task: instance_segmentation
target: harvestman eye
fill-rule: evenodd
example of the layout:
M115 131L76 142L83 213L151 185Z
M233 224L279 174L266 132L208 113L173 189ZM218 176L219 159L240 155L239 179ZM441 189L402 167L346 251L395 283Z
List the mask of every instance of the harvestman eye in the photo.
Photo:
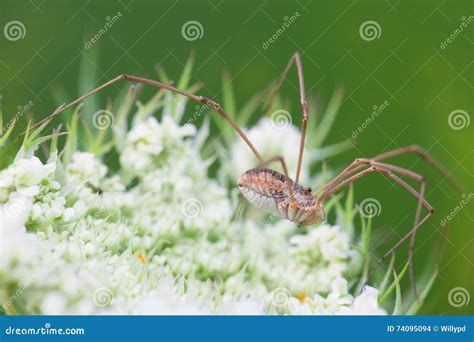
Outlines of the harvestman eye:
M420 147L415 145L388 151L371 158L360 158L356 159L333 179L320 189L313 193L310 187L305 187L299 184L308 119L308 108L305 95L303 71L299 53L295 53L286 66L282 74L275 83L273 91L270 95L269 104L278 92L291 67L295 64L299 81L300 101L302 113L301 136L298 152L298 158L297 169L294 182L290 177L283 157L277 156L265 161L249 139L219 103L203 96L195 95L173 86L150 79L124 74L120 75L90 91L68 104L58 108L51 114L31 127L36 127L74 106L93 94L121 80L144 84L176 93L186 97L193 101L205 104L211 107L229 123L248 146L258 162L257 167L246 172L240 176L237 184L243 195L256 206L273 213L277 211L283 218L294 222L301 226L307 226L325 220L324 203L329 197L356 180L374 172L382 174L395 182L417 199L414 224L408 233L404 236L382 256L370 273L369 278L384 260L388 256L405 241L410 238L410 246L408 256L411 283L416 297L416 290L413 273L413 253L416 235L417 231L433 213L433 208L424 197L426 183L424 177L408 169L382 162L389 158L406 154L416 154L433 167L456 188L458 186L442 166ZM418 182L420 186L418 191L404 181L398 175L404 176ZM283 174L271 169L266 168L271 162L279 162L282 166ZM426 214L421 218L421 208L426 209ZM321 192L323 193L317 198L315 194Z

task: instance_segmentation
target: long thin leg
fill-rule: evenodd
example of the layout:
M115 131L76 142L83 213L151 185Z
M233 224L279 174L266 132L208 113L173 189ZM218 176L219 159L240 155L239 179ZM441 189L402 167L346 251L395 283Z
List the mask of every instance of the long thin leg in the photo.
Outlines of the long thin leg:
M410 278L415 296L417 296L416 285L414 279L412 259L416 234L417 230L432 213L433 209L424 198L425 185L426 185L424 177L407 169L396 166L367 159L357 159L341 172L341 174L335 178L336 182L330 182L331 188L327 188L321 199L326 198L339 190L343 187L351 183L367 174L378 171L393 179L414 195L418 200L414 225L410 232L405 236L381 258L375 268L371 272L370 276L383 261L390 254L411 235L409 251L409 256ZM390 171L398 172L420 182L420 192L418 193L411 187L401 179ZM360 166L369 165L369 168L351 176L337 184L342 178L360 167ZM421 221L419 220L421 212L422 205L428 210L429 214Z
M369 164L379 166L385 169L396 172L411 178L419 182L420 184L420 188L419 192L420 196L424 198L426 183L425 177L421 175L410 170L389 164L376 162L372 162ZM417 230L414 230L411 236L408 254L409 276L415 298L418 298L416 284L414 276L413 260L413 256L415 245L416 236ZM418 200L413 227L417 225L420 219L421 210L422 206L422 201Z
M412 153L416 154L424 160L440 173L455 189L460 190L461 186L457 182L438 161L433 158L427 151L418 145L412 145L389 151L378 155L370 159L379 161L399 155L403 154Z
M264 160L248 138L240 128L234 121L225 111L220 104L208 98L201 96L192 94L178 88L153 80L126 74L122 74L107 82L101 85L68 104L60 107L53 112L53 113L31 127L33 128L37 127L46 121L55 117L66 110L82 101L93 94L111 85L118 81L123 80L140 83L171 91L189 98L194 101L202 103L212 107L215 110L233 127L244 141L249 147L259 162L263 164Z
M451 185L460 192L461 187L452 176L451 177L444 167L432 157L428 153L426 150L417 145L412 145L382 153L370 159L374 161L381 161L393 157L404 154L412 153L417 155L427 162L429 164L445 178L446 178ZM317 190L316 193L322 189L331 189L339 180L352 173L364 167L364 165L355 161L345 169L341 173L338 177L325 186ZM413 254L416 236L416 232L415 230L410 240L409 255L408 257L409 261L409 273L414 292L416 297L417 293L416 288L416 284L414 280L413 263ZM421 203L419 202L417 207L414 225L415 227L419 221L421 209ZM423 177L422 179L419 179L420 183L420 193L424 198L426 183ZM409 176L406 172L403 172L401 168L395 169L392 168L392 171L396 171Z
M306 99L305 94L304 79L302 65L300 55L297 51L291 58L288 63L283 72L276 82L274 89L270 96L268 100L269 106L280 88L290 69L293 63L295 63L297 70L299 82L300 100L302 111L303 116L302 120L301 135L299 150L299 153L297 169L295 180L297 183L299 180L304 150L304 146L306 134L308 117L308 108Z
M283 157L278 155L273 157L261 164L261 167L264 167L269 164L273 162L278 161L280 162L285 175L287 186L287 188L291 202L294 202L293 191L292 182L289 176L287 167Z
M351 176L345 179L338 184L334 186L330 189L326 189L325 193L320 197L320 201L324 201L326 199L331 195L338 191L345 186L353 182L359 178L375 171L378 171L391 178L401 185L420 201L421 201L423 206L429 211L432 210L431 205L415 190L408 184L397 176L392 173L391 170L401 172L414 178L419 176L421 181L422 177L413 172L409 170L388 164L380 163L367 159L357 159L352 165L355 163L360 164L370 165L370 167Z
M461 187L457 181L452 177L449 174L445 168L437 161L429 155L427 151L418 145L412 145L386 152L378 155L371 159L378 161L403 154L412 153L416 154L438 171L456 190L461 191ZM413 263L413 254L416 237L416 230L411 237L409 251L409 272L410 278L416 298L417 297L416 284L414 280ZM414 225L415 225L419 222L421 209L421 203L418 203ZM423 180L420 185L420 193L423 197L424 195L426 184Z
M407 169L389 164L377 162L373 160L363 159L359 159L355 164L362 164L352 168L352 172L360 167L360 166L369 165L377 166L390 171L397 172L413 179L420 182L420 190L419 192L421 197L424 197L426 182L425 178L419 174ZM409 270L410 282L412 286L415 297L417 299L417 294L416 283L414 278L413 261L413 253L414 249L417 230L415 230L411 236L409 249L408 256ZM418 201L413 228L417 225L419 221L421 210L422 202Z
M339 173L334 179L330 181L327 185L321 188L325 190L321 196L320 197L320 201L324 201L333 191L332 191L337 184L345 177L351 174L355 169L361 165L362 165L362 160L364 159L360 158L356 159ZM319 189L315 191L316 192L320 191L319 190Z
M443 177L447 179L452 186L459 191L461 187L449 174L445 168L441 164L428 154L428 152L416 144L409 146L393 150L381 154L369 159L376 161L381 161L402 154L413 153L418 155L440 173ZM337 181L345 176L349 173L354 172L361 169L363 166L356 160L342 171L337 178L330 181L327 185L323 186L314 192L320 191L323 189L327 189L337 183Z

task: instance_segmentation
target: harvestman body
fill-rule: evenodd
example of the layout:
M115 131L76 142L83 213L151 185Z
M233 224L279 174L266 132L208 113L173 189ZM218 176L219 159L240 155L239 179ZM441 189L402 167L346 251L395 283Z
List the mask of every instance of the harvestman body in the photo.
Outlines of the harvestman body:
M257 207L272 213L279 213L281 217L299 224L299 226L306 226L324 220L324 211L322 205L314 196L310 188L306 188L290 180L292 194L289 192L285 175L273 170L265 168L258 168L247 171L240 176L237 182L239 188L245 198L251 203Z
M265 161L248 138L240 128L218 103L208 98L192 94L170 85L153 80L126 74L120 75L85 94L71 103L60 107L50 115L32 127L36 127L82 101L91 95L111 85L120 80L125 80L145 84L180 94L194 101L208 105L218 112L236 131L248 146L258 161L258 167L245 172L239 177L237 184L244 197L252 204L264 210L281 215L282 218L295 222L300 226L307 226L324 220L325 216L323 205L327 198L347 185L368 174L378 172L391 179L400 185L419 201L416 210L414 224L410 231L382 256L372 271L371 275L389 254L409 238L411 238L408 258L410 267L410 278L416 295L412 263L413 251L417 229L433 214L433 207L424 199L425 185L425 180L423 176L407 169L380 161L403 154L411 153L416 154L429 163L455 186L454 182L449 176L445 169L421 148L416 145L389 151L369 159L365 158L356 159L321 189L312 192L311 188L302 186L298 183L301 170L308 117L308 110L305 96L303 72L300 56L297 52L292 57L275 85L275 89L270 96L270 104L280 87L293 63L296 65L299 81L300 99L302 114L301 136L296 176L294 181L289 177L285 161L280 155ZM403 175L420 183L420 190L417 191L395 174ZM280 162L284 174L266 167L272 162ZM427 210L426 215L420 220L422 206ZM320 196L315 196L319 191L323 191Z

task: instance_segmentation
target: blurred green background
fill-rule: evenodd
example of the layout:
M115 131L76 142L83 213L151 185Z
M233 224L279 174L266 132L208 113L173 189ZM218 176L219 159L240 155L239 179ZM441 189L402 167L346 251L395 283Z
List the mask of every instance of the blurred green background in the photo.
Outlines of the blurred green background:
M81 59L86 50L84 44L103 27L109 19L120 12L120 16L88 51L99 54L97 85L121 73L127 73L156 78L155 65L160 64L172 78L177 78L190 52L195 49L197 58L193 75L195 81L204 84L200 94L222 101L222 71L229 70L237 98L242 103L266 87L279 76L292 54L298 50L302 56L307 94L324 107L338 84L344 87L344 100L334 128L330 134L329 143L349 139L371 114L374 107L387 101L389 105L357 138L353 149L327 161L331 166L340 168L360 156L369 157L388 150L412 144L422 145L463 184L465 195L473 192L474 159L473 146L474 123L462 129L453 129L448 123L448 115L457 109L466 120L474 113L474 22L472 1L345 1L341 0L323 1L217 1L148 1L144 0L88 1L0 0L0 85L1 105L5 124L16 114L18 107L33 102L32 111L35 122L56 109L52 94L53 89L62 89L72 97L79 94L78 81ZM463 207L444 228L440 221L459 205L462 199L441 177L414 156L405 156L392 161L426 175L428 180L427 198L435 208L435 213L418 235L415 257L416 274L431 273L437 266L439 274L421 314L473 314L474 298L466 305L456 307L449 304L448 293L452 288L463 287L474 297L474 201ZM354 188L357 202L371 196L381 201L382 213L375 221L374 244L376 253L383 253L411 227L416 202L405 192L378 175L360 180ZM292 100L294 122L299 125L298 97L296 73L293 69L281 93ZM12 20L20 21L25 29L23 39L8 40L3 29ZM202 26L201 37L192 41L183 38L182 26L189 21L197 21ZM361 24L375 20L379 36L371 40L360 33ZM120 85L102 92L101 99L105 105L107 97L117 95L124 87ZM18 123L14 133L20 133L26 126L26 113ZM397 253L400 266L406 259L406 245ZM11 151L14 138L2 150ZM277 36L273 43L267 43L273 35ZM155 91L146 89L142 97ZM292 22L278 33L285 22ZM446 42L452 34L455 39ZM309 120L319 120L313 115Z

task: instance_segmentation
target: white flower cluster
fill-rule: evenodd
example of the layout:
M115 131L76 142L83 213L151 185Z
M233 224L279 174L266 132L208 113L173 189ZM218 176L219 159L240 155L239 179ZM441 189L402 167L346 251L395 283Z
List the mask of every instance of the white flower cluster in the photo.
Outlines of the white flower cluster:
M309 315L313 314L324 315L387 315L386 311L378 306L378 292L375 288L369 287L365 287L360 295L355 298L348 293L348 284L346 280L342 278L338 278L333 281L331 291L326 298L316 293L311 297L301 295L299 299L293 298L289 299L287 305L292 314L301 315Z
M60 160L44 164L36 157L18 160L0 173L0 287L1 301L4 313L46 314L385 314L377 303L377 290L368 287L356 298L350 295L345 275L357 255L346 232L339 227L325 224L302 231L286 220L274 222L240 215L242 208L233 193L208 176L209 162L202 159L194 125L181 126L166 114L160 121L152 117L137 121L117 148L120 155L121 168L115 173L90 152L74 152L67 164ZM232 159L236 164L235 169L246 168L248 150L241 154L236 146ZM270 136L268 123L264 120L248 133L252 136ZM275 291L283 288L287 301L275 302ZM284 145L284 140L276 140L271 145L277 149ZM21 299L9 300L21 286Z

